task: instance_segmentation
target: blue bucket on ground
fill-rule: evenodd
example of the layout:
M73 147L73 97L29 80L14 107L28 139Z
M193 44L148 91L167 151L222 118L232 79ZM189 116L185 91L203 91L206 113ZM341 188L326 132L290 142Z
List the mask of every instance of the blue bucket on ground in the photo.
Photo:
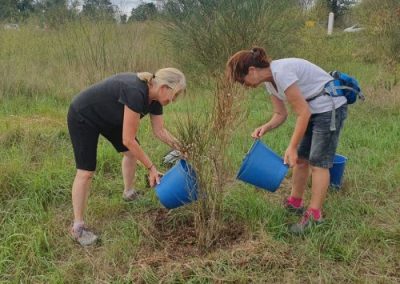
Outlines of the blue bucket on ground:
M266 146L260 140L256 140L247 154L243 161L240 169L237 175L237 179L272 192L275 192L278 188L286 175L288 170L288 166L283 164L283 159Z
M348 159L344 156L337 154L335 154L335 155L332 168L330 168L330 185L331 187L339 189L342 185L344 172L346 163Z
M162 205L169 209L177 208L183 205L191 202L197 200L197 185L196 176L191 166L184 160L179 160L161 179L160 183L156 187L156 193Z

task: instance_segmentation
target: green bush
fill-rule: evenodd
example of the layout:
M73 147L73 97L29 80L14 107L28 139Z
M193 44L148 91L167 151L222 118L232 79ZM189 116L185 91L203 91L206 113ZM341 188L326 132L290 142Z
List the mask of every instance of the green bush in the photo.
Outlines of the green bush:
M242 49L250 48L254 45L260 45L270 50L273 57L284 56L292 46L288 44L299 24L302 14L298 13L299 7L296 1L289 0L273 1L256 0L252 1L231 0L217 1L182 1L169 1L165 8L169 34L167 38L170 40L178 55L178 60L186 67L197 70L201 67L203 71L219 72L224 68L226 61L231 54Z

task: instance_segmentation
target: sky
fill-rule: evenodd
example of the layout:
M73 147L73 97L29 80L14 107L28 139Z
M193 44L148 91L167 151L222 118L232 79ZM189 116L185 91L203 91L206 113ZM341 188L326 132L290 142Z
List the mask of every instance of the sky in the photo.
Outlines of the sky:
M121 10L123 14L127 14L129 16L131 12L132 8L134 8L140 4L142 3L157 2L154 0L111 0L111 1L113 4L118 5L119 9Z

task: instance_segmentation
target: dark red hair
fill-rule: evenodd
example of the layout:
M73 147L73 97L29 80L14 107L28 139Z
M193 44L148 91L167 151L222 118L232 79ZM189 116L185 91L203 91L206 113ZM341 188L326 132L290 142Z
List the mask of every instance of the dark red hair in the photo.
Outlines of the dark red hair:
M236 53L230 57L226 65L226 73L227 79L236 82L243 84L244 77L248 74L249 68L251 66L259 68L266 68L270 66L271 59L267 56L266 52L263 48L259 47L254 47L250 50L243 50Z

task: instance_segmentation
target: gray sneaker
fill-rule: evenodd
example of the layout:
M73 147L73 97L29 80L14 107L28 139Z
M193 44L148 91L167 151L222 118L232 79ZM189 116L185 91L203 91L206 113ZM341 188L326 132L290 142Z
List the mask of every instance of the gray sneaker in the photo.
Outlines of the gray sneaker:
M124 192L122 197L124 201L129 202L133 201L137 199L141 196L141 193L138 192L134 190L130 190L132 191Z
M310 230L313 226L319 225L323 223L323 219L322 216L319 220L315 220L313 215L308 211L306 211L301 219L298 223L294 224L292 224L289 228L289 232L293 234L303 234Z
M98 236L83 226L82 226L75 230L72 227L71 230L71 235L73 239L81 245L84 246L89 246L95 244L98 240Z

